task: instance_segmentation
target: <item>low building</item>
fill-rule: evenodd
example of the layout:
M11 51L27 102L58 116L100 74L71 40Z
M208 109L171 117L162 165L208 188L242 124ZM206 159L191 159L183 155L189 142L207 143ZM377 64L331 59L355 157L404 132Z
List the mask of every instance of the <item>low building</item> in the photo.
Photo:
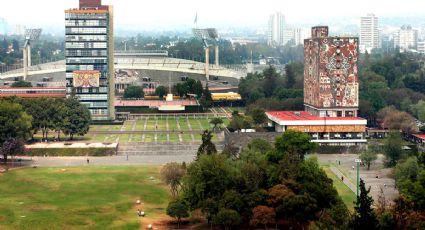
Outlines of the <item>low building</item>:
M45 87L40 87L22 88L4 87L0 87L0 97L13 97L13 96L25 98L33 98L44 97L65 98L66 96L66 88L64 87L57 87L53 88Z
M287 130L294 130L307 133L311 136L313 142L323 145L345 146L360 145L366 144L367 142L365 135L367 120L356 117L320 117L304 111L279 111L275 112L267 112L267 114L269 127L274 127L276 132L284 132Z

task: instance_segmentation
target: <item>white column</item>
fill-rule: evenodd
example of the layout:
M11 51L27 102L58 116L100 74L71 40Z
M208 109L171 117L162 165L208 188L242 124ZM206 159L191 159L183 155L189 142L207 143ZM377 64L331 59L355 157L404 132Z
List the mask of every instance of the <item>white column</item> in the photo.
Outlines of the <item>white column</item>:
M208 83L209 79L209 47L206 47L205 50L205 73L207 81Z
M218 69L219 65L219 47L217 44L215 47L215 64L217 67Z
M28 66L27 47L24 47L23 50L23 80L25 81L27 77L28 73Z

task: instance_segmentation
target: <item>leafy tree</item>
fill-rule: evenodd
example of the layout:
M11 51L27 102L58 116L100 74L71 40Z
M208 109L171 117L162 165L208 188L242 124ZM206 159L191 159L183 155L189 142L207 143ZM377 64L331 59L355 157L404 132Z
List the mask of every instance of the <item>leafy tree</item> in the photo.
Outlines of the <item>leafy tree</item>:
M408 181L416 181L416 180L421 169L417 158L413 156L414 157L410 157L405 160L398 163L397 164L394 170L395 178L396 186L402 189L404 184L408 183Z
M139 86L129 86L125 89L123 97L125 99L139 99L144 97L144 94L143 87Z
M292 66L291 65L287 65L285 66L286 78L286 87L288 88L292 88L294 85L296 80L294 79L296 78L295 71L294 71Z
M3 143L0 149L0 155L1 153L4 157L4 162L7 162L7 158L8 156L12 156L20 153L24 153L25 149L24 145L24 141L21 140L23 139L14 138L10 138L3 142Z
M269 67L263 70L264 81L263 84L263 91L266 97L270 97L272 96L275 89L277 88L278 84L278 78L280 77L276 70L273 66L270 65Z
M369 150L364 152L360 155L360 158L362 161L363 162L367 165L367 170L371 169L370 168L371 163L375 161L377 158L377 154L372 151Z
M392 167L396 165L402 154L402 141L400 133L396 131L390 133L386 140L384 147L384 152L386 157L386 161L385 163L387 167Z
M242 223L242 219L238 212L234 211L236 210L228 209L221 209L217 214L214 219L214 221L216 224L220 224L224 226L225 229L230 229L234 226L236 226Z
M255 124L260 125L264 124L266 122L267 118L267 117L264 110L260 108L256 108L249 112Z
M378 118L382 119L383 121L383 127L392 130L400 130L406 133L411 133L416 131L417 129L414 118L409 114L405 112L401 112L396 109L393 107L386 107L378 112Z
M66 110L64 122L63 129L64 134L69 135L72 141L75 135L79 135L82 136L86 134L89 130L91 120L91 116L90 112L87 107L79 103L78 99L70 97L72 98L66 98L65 102Z
M353 229L377 229L377 226L378 222L375 214L372 207L373 203L373 198L368 195L370 191L370 188L366 190L364 181L360 178L360 194L357 198L355 209L354 218L353 216L352 225Z
M11 87L21 88L25 88L32 87L32 84L31 83L26 81L20 80L21 81L17 81L12 84Z
M155 94L161 98L161 99L165 96L167 95L167 89L163 86L158 86L155 91Z
M218 153L215 146L213 142L212 144L212 132L208 130L205 130L202 135L202 143L198 149L197 155L199 159L199 156L204 154L209 155Z
M167 208L166 211L167 215L177 219L178 227L179 229L180 227L181 218L183 218L189 217L189 210L188 206L182 201L180 200L176 200L169 203Z
M162 168L160 173L161 177L165 184L166 184L171 187L170 188L171 193L174 198L178 198L179 190L183 176L186 174L186 170L183 168L181 164L172 162L174 163L168 163Z
M296 152L299 156L300 159L304 159L304 155L313 150L317 147L317 144L311 142L310 139L311 139L309 135L305 133L297 131L292 130L288 130L285 132L280 136L276 138L275 146L277 151L281 154L282 154L288 151L292 151Z
M259 224L265 225L264 226L266 230L267 228L267 224L273 224L275 221L276 214L273 208L272 208L265 206L261 205L256 207L252 210L252 214L253 213L251 218L250 223L252 226L256 226Z
M219 126L224 123L222 119L218 117L214 117L216 118L211 119L209 123L213 125L214 126L213 128L214 130L218 127L216 126Z
M257 151L263 154L265 154L273 149L273 146L267 141L263 139L255 138L257 139L253 139L249 144L248 142L248 149L255 151Z
M0 100L0 144L2 144L7 140L11 138L23 139L27 139L30 135L32 117L23 111L22 106L16 103L10 102L4 100Z
M191 88L192 93L196 94L198 97L199 99L202 96L204 88L203 90L203 87L201 81L197 80L199 81L197 81L193 84L192 89Z

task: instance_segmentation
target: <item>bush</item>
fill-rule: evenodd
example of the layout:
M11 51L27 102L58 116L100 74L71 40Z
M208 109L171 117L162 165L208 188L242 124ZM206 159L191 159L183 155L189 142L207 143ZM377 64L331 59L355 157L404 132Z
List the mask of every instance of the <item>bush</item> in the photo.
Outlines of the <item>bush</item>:
M45 149L27 149L26 154L24 155L31 156L42 156L46 155L51 156L104 156L115 155L116 153L116 149L114 148L47 148Z

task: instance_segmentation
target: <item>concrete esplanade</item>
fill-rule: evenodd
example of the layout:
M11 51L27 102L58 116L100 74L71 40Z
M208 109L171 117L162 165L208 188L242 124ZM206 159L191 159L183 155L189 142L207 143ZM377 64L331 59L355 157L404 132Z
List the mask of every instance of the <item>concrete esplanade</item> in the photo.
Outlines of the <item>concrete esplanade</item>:
M205 74L205 63L189 60L157 56L152 56L146 57L142 56L138 57L137 55L131 54L125 55L125 54L116 52L114 60L115 64L115 69L130 70L150 70L172 72L177 72L191 74L197 74L201 75ZM28 77L42 75L46 74L65 73L66 64L64 60L60 61L42 64L29 67L28 72ZM208 74L220 77L239 79L246 76L246 71L240 70L234 70L220 66L210 65ZM16 70L5 72L0 74L0 80L5 80L23 76L23 69L16 69Z

